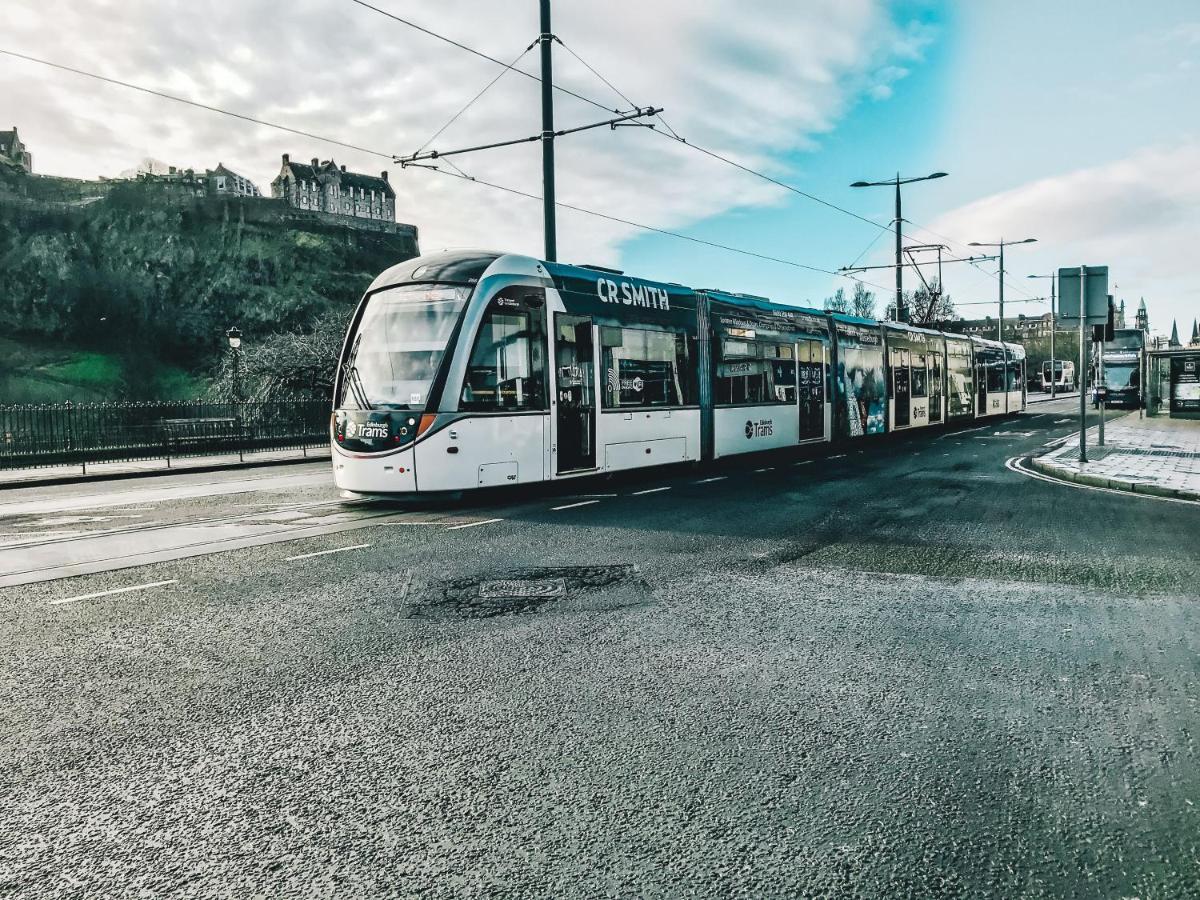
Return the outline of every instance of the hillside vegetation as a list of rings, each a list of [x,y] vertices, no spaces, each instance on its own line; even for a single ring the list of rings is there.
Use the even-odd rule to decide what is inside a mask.
[[[414,255],[413,243],[395,234],[367,232],[322,222],[296,222],[279,215],[277,203],[186,196],[154,183],[121,183],[102,196],[49,202],[20,195],[19,175],[0,173],[0,332],[7,340],[0,357],[0,403],[67,399],[74,389],[80,399],[144,399],[199,390],[227,350],[225,330],[235,324],[244,332],[246,352],[275,334],[306,331],[323,315],[347,315],[371,279],[385,267]]]

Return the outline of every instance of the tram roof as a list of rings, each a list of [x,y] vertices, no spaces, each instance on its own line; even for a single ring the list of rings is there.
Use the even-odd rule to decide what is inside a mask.
[[[476,250],[447,250],[422,255],[397,264],[387,269],[375,278],[368,289],[369,292],[399,284],[416,281],[468,284],[478,279],[489,266],[503,254],[494,251]]]
[[[824,317],[829,314],[825,311],[807,307],[783,303],[759,296],[706,288],[698,291],[720,302],[743,308],[774,312],[780,311],[789,312],[797,312]]]

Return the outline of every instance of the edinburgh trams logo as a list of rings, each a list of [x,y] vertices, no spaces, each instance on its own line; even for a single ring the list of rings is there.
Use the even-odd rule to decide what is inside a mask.
[[[599,279],[596,283],[596,291],[602,302],[645,307],[665,311],[670,311],[669,295],[666,289],[648,285],[637,284],[627,281],[616,282],[608,279]]]
[[[384,422],[374,422],[358,423],[351,421],[346,424],[345,433],[348,438],[357,437],[361,439],[388,438],[388,424]]]
[[[766,419],[756,422],[748,420],[745,425],[744,432],[747,439],[753,439],[757,437],[769,437],[773,435],[773,420]]]

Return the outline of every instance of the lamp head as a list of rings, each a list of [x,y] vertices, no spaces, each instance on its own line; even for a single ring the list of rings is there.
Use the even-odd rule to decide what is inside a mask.
[[[229,345],[232,349],[239,349],[241,345],[242,335],[241,331],[235,326],[228,329],[226,333]]]

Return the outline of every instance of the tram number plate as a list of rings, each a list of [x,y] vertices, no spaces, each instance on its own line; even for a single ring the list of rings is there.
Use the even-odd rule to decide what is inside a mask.
[[[519,580],[511,579],[484,582],[480,584],[479,596],[486,598],[521,598],[562,596],[566,594],[566,579],[532,580]]]

